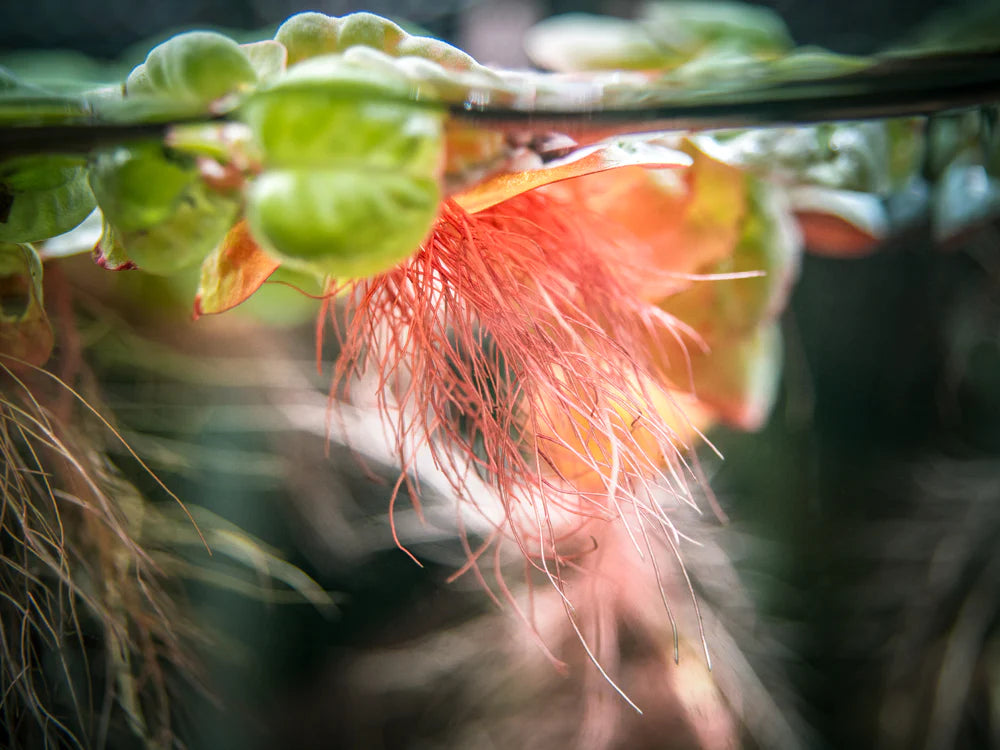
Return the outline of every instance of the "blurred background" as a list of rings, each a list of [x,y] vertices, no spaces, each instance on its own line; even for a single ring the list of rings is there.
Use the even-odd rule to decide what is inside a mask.
[[[691,535],[711,542],[690,561],[697,585],[754,671],[748,694],[772,697],[758,712],[758,723],[786,722],[802,748],[1000,748],[1000,223],[981,223],[941,246],[920,222],[866,258],[846,260],[807,255],[784,321],[786,360],[779,400],[769,423],[755,435],[718,429],[709,436],[727,459],[706,461],[713,489],[730,520],[694,519]],[[547,665],[526,667],[502,648],[513,618],[496,613],[474,582],[447,583],[462,554],[457,542],[431,528],[414,531],[420,569],[391,544],[385,510],[393,469],[376,463],[361,470],[353,453],[334,444],[328,456],[320,433],[289,422],[288,409],[301,406],[321,412],[326,377],[311,370],[312,324],[299,312],[311,303],[273,290],[254,313],[274,326],[216,320],[188,324],[186,302],[174,289],[147,288],[138,280],[98,280],[85,259],[71,268],[117,320],[113,334],[95,312],[87,324],[94,343],[91,365],[110,409],[132,439],[148,447],[153,467],[184,500],[208,509],[260,538],[330,591],[338,604],[332,612],[193,582],[185,594],[213,636],[205,655],[218,701],[194,693],[178,710],[179,736],[191,750],[266,748],[456,748],[571,747],[579,721],[580,671],[561,678]],[[156,39],[181,29],[206,26],[257,34],[302,9],[338,15],[364,9],[413,23],[491,64],[527,65],[519,40],[532,23],[559,12],[580,11],[632,16],[637,3],[445,0],[297,5],[291,0],[182,0],[138,6],[124,0],[2,0],[0,65],[27,50],[68,50],[127,69]],[[958,4],[934,0],[769,0],[798,41],[852,54],[872,52]],[[616,748],[730,747],[768,744],[767,728],[744,727],[715,740],[659,704],[643,718],[625,717]],[[138,301],[153,293],[176,301],[176,312],[155,321]],[[681,662],[700,669],[696,654]]]
[[[152,5],[137,13],[134,4],[120,0],[89,0],[73,3],[57,0],[22,3],[5,0],[3,7],[4,24],[0,29],[0,49],[55,48],[78,50],[97,57],[116,60],[132,45],[182,28],[218,27],[251,31],[276,26],[293,13],[311,9],[335,16],[363,10],[419,25],[436,36],[455,44],[487,64],[515,65],[528,63],[519,43],[524,31],[532,24],[551,15],[570,12],[585,12],[633,18],[642,3],[635,0],[592,2],[517,0],[492,3],[472,0],[409,0],[405,2],[386,0],[365,4],[342,2],[317,2],[305,5],[289,0],[180,0]],[[767,0],[751,3],[772,8],[784,19],[797,43],[820,45],[843,53],[869,53],[893,41],[935,13],[963,5],[962,0],[882,0],[875,2],[824,0]],[[148,45],[135,51],[144,54]]]

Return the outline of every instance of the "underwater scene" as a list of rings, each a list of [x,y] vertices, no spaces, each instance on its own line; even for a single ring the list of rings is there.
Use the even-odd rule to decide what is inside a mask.
[[[285,0],[187,0],[142,8],[116,0],[39,0],[0,12],[0,748],[404,750],[783,750],[1000,748],[1000,3],[674,0],[569,3],[537,0],[294,4]]]

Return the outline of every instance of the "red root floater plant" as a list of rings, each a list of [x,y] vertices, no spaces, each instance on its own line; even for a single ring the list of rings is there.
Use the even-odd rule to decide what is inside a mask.
[[[420,475],[426,457],[450,487],[466,562],[452,577],[472,573],[498,604],[512,604],[555,665],[563,665],[547,648],[570,629],[602,677],[636,708],[616,682],[622,622],[662,656],[666,652],[661,603],[672,626],[674,661],[681,648],[668,592],[688,591],[708,662],[708,644],[694,588],[683,565],[677,516],[705,486],[694,450],[714,420],[751,430],[763,424],[775,396],[783,341],[776,323],[796,270],[801,231],[814,248],[833,255],[869,253],[889,229],[889,192],[911,192],[922,164],[921,127],[912,122],[822,125],[786,130],[625,136],[581,147],[566,134],[540,131],[545,113],[623,111],[676,102],[719,107],[743,87],[723,71],[748,72],[765,103],[775,87],[864,69],[880,62],[794,49],[781,20],[733,5],[723,19],[682,4],[659,7],[638,25],[617,21],[605,50],[584,16],[547,22],[529,35],[528,54],[561,74],[492,70],[440,40],[416,36],[374,14],[292,16],[271,38],[244,45],[215,32],[182,33],[156,46],[123,82],[69,96],[0,73],[0,106],[12,126],[0,162],[0,296],[18,304],[0,306],[0,450],[9,465],[0,530],[13,540],[17,556],[0,555],[0,591],[14,607],[0,612],[0,642],[10,621],[44,642],[48,613],[28,617],[36,592],[19,585],[37,558],[63,596],[49,610],[86,603],[108,633],[107,650],[131,658],[115,628],[166,644],[163,653],[179,664],[184,658],[167,616],[145,628],[141,608],[90,598],[91,580],[63,579],[66,559],[118,597],[148,561],[127,523],[127,501],[144,508],[137,492],[120,489],[111,462],[62,416],[68,393],[43,380],[54,340],[41,300],[42,264],[78,245],[96,206],[102,229],[93,257],[102,267],[170,276],[202,263],[194,316],[221,312],[242,302],[275,273],[329,283],[317,336],[331,319],[340,344],[330,402],[374,400],[401,468],[389,508],[393,539],[411,558],[394,509],[404,488],[421,518]],[[27,676],[38,658],[0,660],[9,683],[0,711],[48,722],[51,715]],[[521,551],[529,579],[551,583],[542,607],[523,609],[517,591],[505,582],[504,547]],[[97,516],[103,541],[64,544],[62,522],[82,509]],[[121,664],[117,692],[136,733],[151,734],[128,704],[142,702],[130,664]],[[123,562],[88,568],[88,552],[102,545],[121,550]],[[50,126],[86,134],[80,143],[45,144]],[[589,720],[593,745],[610,745],[608,726]],[[69,335],[61,355],[74,373],[81,355]],[[42,460],[50,455],[66,491],[51,485]],[[734,745],[732,722],[725,722],[717,747]],[[970,168],[981,178],[979,128]],[[155,700],[162,727],[170,723],[165,700]],[[14,364],[38,370],[21,383]],[[140,585],[139,604],[158,600]],[[483,571],[492,552],[493,582]]]
[[[147,270],[169,273],[192,259],[150,241],[182,230],[194,237],[225,228],[225,237],[203,258],[195,315],[221,312],[243,301],[279,268],[334,279],[325,303],[341,344],[330,401],[357,400],[359,382],[370,386],[401,469],[389,509],[394,540],[413,558],[396,527],[396,498],[405,486],[420,516],[418,455],[427,456],[452,489],[466,566],[493,596],[521,610],[502,573],[500,548],[510,541],[558,595],[573,630],[599,672],[625,697],[601,665],[570,598],[570,580],[584,578],[595,547],[619,548],[617,534],[650,566],[678,642],[659,557],[665,551],[676,564],[697,612],[694,590],[681,561],[682,538],[670,507],[695,504],[691,487],[701,485],[693,447],[710,421],[720,417],[746,428],[760,423],[769,405],[781,343],[772,322],[783,297],[779,284],[749,285],[772,264],[773,206],[753,177],[702,154],[690,139],[660,135],[628,137],[580,148],[567,137],[529,139],[467,129],[424,101],[486,95],[496,105],[528,90],[436,40],[408,39],[401,29],[367,13],[340,19],[305,13],[290,20],[254,55],[278,55],[259,71],[232,41],[204,34],[177,38],[155,49],[125,84],[126,96],[157,95],[163,65],[183,66],[203,47],[232,62],[232,76],[182,93],[217,103],[217,88],[245,98],[238,109],[237,142],[224,130],[175,132],[171,147],[199,155],[178,168],[158,146],[114,151],[97,158],[90,179],[106,220],[98,254],[104,264],[124,268],[129,245]],[[158,196],[134,207],[134,185],[148,169],[179,180],[183,198]],[[221,185],[205,167],[205,152],[223,153],[237,180]],[[496,585],[488,584],[480,560],[493,548]],[[463,513],[477,510],[488,525],[467,532]],[[699,288],[738,283],[741,290],[727,296]],[[191,208],[164,213],[160,202]]]

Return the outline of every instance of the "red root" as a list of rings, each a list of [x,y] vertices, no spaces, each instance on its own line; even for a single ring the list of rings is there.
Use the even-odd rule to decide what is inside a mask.
[[[406,484],[418,512],[421,508],[415,479],[409,471],[419,450],[429,450],[458,498],[496,520],[498,514],[466,489],[470,470],[495,487],[503,510],[489,539],[515,541],[529,561],[562,593],[565,573],[579,566],[573,561],[593,551],[595,531],[610,523],[622,524],[638,556],[654,558],[654,549],[669,549],[679,559],[677,534],[667,513],[651,492],[654,483],[682,502],[692,502],[687,482],[698,483],[687,461],[689,438],[696,433],[674,403],[656,363],[684,354],[683,330],[678,322],[639,296],[637,280],[662,271],[630,265],[630,259],[647,259],[653,255],[621,227],[541,190],[522,194],[477,214],[468,214],[451,201],[445,204],[430,236],[413,258],[384,275],[345,284],[335,290],[346,306],[344,319],[331,315],[342,348],[335,372],[334,394],[349,399],[351,384],[364,375],[375,376],[378,403],[404,469],[396,491]],[[478,560],[489,544],[477,547],[464,540],[470,569],[485,584]],[[501,597],[514,602],[497,569]],[[569,618],[575,623],[573,609],[564,597]]]

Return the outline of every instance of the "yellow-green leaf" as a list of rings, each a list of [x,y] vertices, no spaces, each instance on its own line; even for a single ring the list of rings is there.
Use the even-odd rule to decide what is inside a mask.
[[[107,270],[119,271],[124,270],[133,270],[137,268],[136,264],[128,255],[120,240],[119,235],[107,220],[102,219],[102,234],[92,253],[93,260],[99,266]]]
[[[756,430],[762,426],[771,410],[776,396],[782,367],[783,348],[780,328],[777,323],[767,323],[756,328],[748,334],[716,342],[708,353],[696,351],[691,352],[691,373],[695,395],[700,403],[711,408],[722,421],[743,430]]]
[[[220,313],[239,305],[254,293],[278,267],[279,263],[264,252],[251,235],[245,220],[241,220],[229,232],[217,248],[203,261],[199,286],[195,301],[195,316]]]

